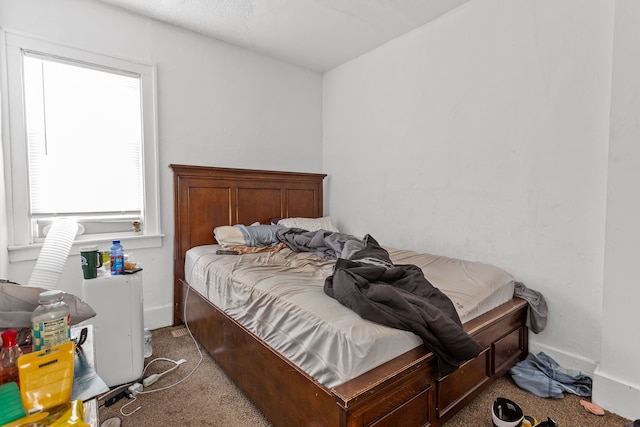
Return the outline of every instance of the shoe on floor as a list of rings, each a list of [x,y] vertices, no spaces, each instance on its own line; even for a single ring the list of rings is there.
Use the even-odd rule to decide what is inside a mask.
[[[118,417],[114,417],[107,419],[100,424],[100,427],[120,427],[121,425],[121,419]]]

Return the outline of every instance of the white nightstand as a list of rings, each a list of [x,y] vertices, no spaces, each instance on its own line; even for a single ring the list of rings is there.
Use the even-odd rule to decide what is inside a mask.
[[[82,292],[83,298],[98,314],[93,318],[86,321],[94,326],[94,339],[96,351],[96,371],[109,387],[131,382],[141,377],[144,363],[143,348],[143,333],[144,327],[142,274],[138,272],[133,274],[111,275],[99,276],[94,279],[84,279],[82,283]]]

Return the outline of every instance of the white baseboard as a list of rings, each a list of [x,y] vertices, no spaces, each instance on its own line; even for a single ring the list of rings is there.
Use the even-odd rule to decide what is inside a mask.
[[[529,348],[529,352],[535,354],[543,352],[554,359],[562,367],[572,371],[578,371],[586,375],[592,376],[598,364],[594,361],[575,354],[565,352],[556,348],[550,347],[532,340],[530,335]]]
[[[611,412],[632,420],[636,419],[640,419],[640,408],[637,403],[640,402],[640,385],[635,385],[629,384],[605,372],[598,366],[594,372],[593,381],[593,386],[592,401]]]
[[[638,404],[640,400],[640,385],[633,385],[625,382],[603,371],[596,362],[574,354],[569,353],[535,342],[535,338],[530,336],[529,352],[535,354],[543,352],[553,358],[562,367],[572,371],[578,371],[593,378],[593,383],[591,400],[608,411],[632,420],[640,418],[640,408]]]
[[[169,306],[156,307],[144,310],[144,327],[150,329],[155,329],[163,327],[170,326],[173,324],[173,305],[167,305]]]

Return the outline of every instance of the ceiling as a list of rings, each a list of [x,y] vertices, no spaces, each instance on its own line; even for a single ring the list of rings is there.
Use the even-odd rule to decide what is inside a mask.
[[[454,9],[470,0],[100,0],[105,2],[154,19],[181,27],[236,45],[241,46],[314,71],[324,72],[380,46]]]

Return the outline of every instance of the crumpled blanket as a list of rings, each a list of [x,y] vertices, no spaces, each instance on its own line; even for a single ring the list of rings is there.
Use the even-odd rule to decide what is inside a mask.
[[[352,252],[355,245],[357,251],[363,247],[361,240],[353,236],[337,232],[333,232],[325,230],[309,231],[297,228],[282,228],[277,231],[277,238],[295,252],[313,252],[318,256],[325,259],[335,259],[350,256],[344,253],[344,250]]]
[[[520,282],[516,282],[514,289],[514,296],[521,298],[528,302],[528,307],[526,325],[531,331],[537,334],[545,329],[547,322],[548,307],[545,298],[540,292],[530,289]]]
[[[558,399],[564,397],[563,392],[567,392],[581,396],[591,396],[592,390],[592,378],[579,372],[571,371],[560,366],[554,359],[542,352],[536,355],[531,353],[527,355],[526,359],[518,363],[510,369],[510,373],[514,381],[519,387],[532,393],[537,396],[545,398],[550,397]]]
[[[463,330],[459,317],[450,299],[425,278],[422,270],[413,264],[395,265],[391,262],[388,252],[379,245],[371,236],[367,235],[363,241],[363,249],[352,254],[351,259],[338,258],[332,275],[326,279],[324,287],[325,293],[351,309],[364,318],[385,325],[413,332],[422,338],[425,344],[436,356],[440,373],[446,375],[454,371],[465,361],[474,358],[482,351],[482,347]]]

